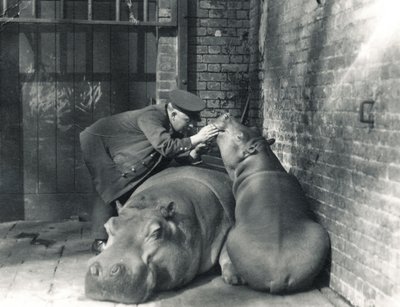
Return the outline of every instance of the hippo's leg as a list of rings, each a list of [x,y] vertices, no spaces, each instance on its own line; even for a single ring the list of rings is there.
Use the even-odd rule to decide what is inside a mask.
[[[104,226],[109,218],[116,215],[116,211],[111,205],[107,205],[96,192],[96,198],[92,209],[92,213],[91,217],[92,225],[91,231],[93,239],[107,239],[108,235]]]
[[[246,283],[245,281],[239,274],[236,270],[230,258],[226,248],[226,242],[225,242],[221,251],[219,259],[219,263],[221,267],[222,275],[222,279],[223,279],[225,283],[233,285],[242,285]]]

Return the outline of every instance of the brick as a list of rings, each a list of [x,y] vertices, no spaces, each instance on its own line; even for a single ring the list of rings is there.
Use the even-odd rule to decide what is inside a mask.
[[[199,18],[208,18],[209,16],[209,11],[208,9],[204,9],[198,8],[196,12],[196,17]]]
[[[175,49],[175,45],[173,44],[160,44],[159,47],[159,53],[162,54],[162,53],[167,54],[174,54],[176,52]]]
[[[208,71],[208,69],[207,64],[199,63],[197,63],[195,69],[198,72],[203,72]]]
[[[206,90],[207,88],[207,82],[197,82],[196,85],[197,90]]]
[[[175,65],[176,67],[175,63],[168,61],[169,62],[164,62],[159,64],[159,70],[164,72],[168,72],[175,71]]]
[[[236,11],[234,10],[228,10],[227,13],[227,18],[230,19],[236,19]]]
[[[229,56],[225,55],[204,55],[202,58],[202,62],[205,63],[229,63]]]
[[[219,99],[215,100],[207,100],[207,108],[211,109],[211,108],[215,109],[216,108],[220,108],[221,106],[221,100]]]
[[[222,73],[199,73],[198,76],[198,80],[201,81],[226,81],[227,79],[227,75]]]
[[[219,64],[208,64],[207,69],[210,72],[220,72],[221,70],[221,65]]]
[[[219,46],[208,46],[208,53],[211,54],[220,54],[221,52],[221,47]]]
[[[227,18],[227,10],[223,9],[224,10],[210,10],[209,13],[209,18]]]
[[[168,9],[164,8],[160,8],[158,12],[160,18],[167,18],[171,17],[171,9],[167,8]]]
[[[158,72],[158,76],[159,80],[175,80],[176,76],[175,73],[163,72]]]
[[[208,27],[215,28],[222,28],[227,26],[229,21],[226,19],[201,19],[200,22],[200,26],[203,27],[210,28]]]
[[[193,46],[189,48],[189,52],[193,52],[194,49],[194,53],[195,55],[202,54],[207,54],[208,52],[208,47],[206,46],[195,46],[193,49]]]
[[[241,28],[245,27],[246,25],[245,26],[245,21],[243,20],[235,20],[229,19],[227,22],[226,26],[228,27]]]
[[[228,109],[232,109],[236,106],[235,105],[234,101],[228,100],[227,100],[223,102],[222,101],[221,108]]]
[[[189,31],[189,35],[192,36],[205,36],[209,33],[207,33],[207,28],[203,27],[198,27],[196,28],[195,28],[191,31]]]
[[[208,82],[207,85],[207,90],[220,90],[221,84],[220,86],[220,82]]]
[[[221,90],[231,90],[236,89],[236,85],[231,82],[221,82]]]
[[[224,72],[238,72],[247,71],[248,65],[246,64],[222,64],[221,67],[221,71]]]
[[[246,10],[238,10],[237,12],[236,10],[236,15],[237,19],[248,19],[248,11]]]
[[[176,82],[172,81],[167,81],[169,82],[163,81],[165,82],[158,82],[159,89],[163,90],[167,89],[168,90],[174,89],[176,86]]]
[[[203,111],[202,110],[201,116],[204,118],[215,118],[219,116],[218,109],[217,109],[211,108],[213,109],[207,109]]]
[[[228,9],[237,10],[242,8],[242,2],[240,1],[227,1],[228,3],[228,7],[227,7]]]
[[[201,0],[200,3],[200,8],[207,9],[226,9],[226,5],[225,1],[217,1],[205,0]]]
[[[229,58],[229,63],[233,63],[237,64],[235,63],[241,64],[239,63],[244,63],[244,57],[241,55],[231,55]],[[247,60],[246,65],[246,69],[248,64],[248,62]]]
[[[203,99],[213,99],[211,100],[220,99],[224,99],[225,97],[225,93],[221,91],[201,91],[199,94],[199,96]]]
[[[223,46],[227,43],[225,39],[220,37],[201,37],[197,38],[198,45],[204,45],[208,46],[212,45],[217,46]]]

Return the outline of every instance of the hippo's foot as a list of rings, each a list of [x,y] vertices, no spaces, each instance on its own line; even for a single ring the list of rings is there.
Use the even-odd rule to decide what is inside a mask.
[[[223,279],[225,283],[232,285],[241,285],[246,284],[245,280],[241,277],[234,267],[232,263],[225,263],[222,267],[222,279]]]

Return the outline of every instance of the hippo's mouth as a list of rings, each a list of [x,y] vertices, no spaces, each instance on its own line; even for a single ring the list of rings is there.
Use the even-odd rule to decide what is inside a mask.
[[[228,121],[229,121],[231,117],[228,113],[227,113],[218,117],[212,124],[213,126],[217,128],[219,133],[224,133],[226,129],[227,120]]]
[[[225,131],[225,127],[224,127],[223,123],[213,122],[211,125],[215,127],[217,130],[218,128],[218,132],[223,132]]]
[[[111,270],[108,276],[96,262],[90,266],[85,279],[85,292],[86,296],[92,299],[104,301],[111,301],[128,304],[137,304],[145,302],[152,294],[155,287],[155,277],[151,269],[142,272],[141,276],[134,276],[129,269],[121,266],[118,270],[114,269]]]

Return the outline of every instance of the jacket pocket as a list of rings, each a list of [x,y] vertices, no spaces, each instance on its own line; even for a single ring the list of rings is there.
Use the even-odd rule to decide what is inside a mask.
[[[127,177],[139,177],[144,174],[149,170],[153,168],[159,157],[159,153],[153,152],[141,159],[133,158],[128,160],[121,155],[116,155],[113,160],[116,165],[117,169],[120,171],[122,176]]]

